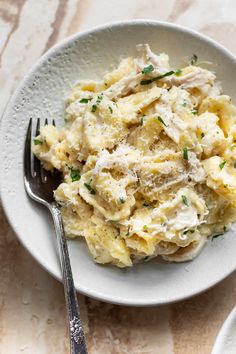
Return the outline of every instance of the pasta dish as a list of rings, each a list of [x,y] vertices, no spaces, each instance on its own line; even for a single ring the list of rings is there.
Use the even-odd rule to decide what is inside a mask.
[[[155,55],[147,44],[139,44],[137,48],[137,56],[124,59],[115,70],[107,73],[101,81],[81,80],[76,83],[66,102],[65,124],[63,128],[57,128],[50,124],[41,128],[40,135],[34,139],[33,149],[35,154],[42,162],[44,168],[48,170],[57,169],[63,173],[63,181],[54,193],[55,199],[60,205],[67,238],[84,237],[95,261],[102,264],[111,263],[119,267],[128,267],[139,261],[147,261],[154,257],[161,256],[165,261],[178,262],[190,260],[198,255],[209,236],[216,237],[228,230],[236,217],[236,110],[229,96],[224,95],[214,73],[200,66],[197,56],[193,55],[190,64],[180,69],[170,66],[168,54],[163,53]]]

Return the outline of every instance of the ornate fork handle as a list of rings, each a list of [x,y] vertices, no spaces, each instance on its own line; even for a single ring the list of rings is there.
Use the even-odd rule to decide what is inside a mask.
[[[64,234],[64,229],[60,210],[57,204],[54,202],[50,204],[49,208],[53,217],[55,228],[58,245],[61,266],[64,282],[64,288],[66,303],[69,326],[70,342],[70,350],[71,354],[87,354],[84,334],[80,317],[79,307],[78,305],[76,293],[74,286],[69,256],[67,245]]]

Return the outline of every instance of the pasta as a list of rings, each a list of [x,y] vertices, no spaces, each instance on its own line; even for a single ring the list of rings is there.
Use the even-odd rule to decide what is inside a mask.
[[[50,170],[56,169],[62,172],[63,180],[54,194],[61,208],[66,236],[70,238],[83,236],[95,261],[102,264],[111,263],[119,267],[129,267],[139,261],[146,261],[159,255],[166,261],[181,262],[190,260],[197,256],[209,237],[219,236],[231,227],[231,223],[236,220],[236,109],[227,95],[223,95],[214,73],[198,66],[195,62],[181,69],[174,69],[170,66],[168,54],[155,55],[148,45],[137,45],[137,58],[125,58],[116,69],[106,74],[101,81],[83,80],[77,82],[66,102],[65,126],[59,129],[51,125],[44,126],[34,141],[33,148],[35,154],[42,162],[45,169]]]

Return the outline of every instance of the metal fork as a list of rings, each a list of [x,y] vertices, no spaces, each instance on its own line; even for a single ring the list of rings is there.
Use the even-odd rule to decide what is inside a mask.
[[[80,318],[79,308],[75,289],[73,279],[67,245],[65,237],[61,214],[58,204],[54,201],[53,192],[61,182],[61,174],[57,173],[53,173],[43,170],[40,162],[34,155],[32,164],[31,142],[32,128],[32,118],[31,118],[28,126],[25,143],[24,154],[24,183],[27,194],[34,200],[42,204],[48,208],[52,215],[54,223],[59,252],[62,273],[63,279],[68,321],[70,340],[70,354],[87,354],[85,338]],[[40,127],[40,119],[38,119],[36,129],[35,136],[39,135]],[[45,120],[45,125],[49,123]],[[54,120],[52,125],[55,125]]]

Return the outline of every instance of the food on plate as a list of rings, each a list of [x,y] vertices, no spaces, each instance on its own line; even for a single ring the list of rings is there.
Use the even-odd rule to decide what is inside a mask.
[[[101,81],[81,80],[76,83],[66,102],[65,126],[61,129],[49,124],[41,128],[40,135],[35,138],[33,146],[35,155],[41,160],[45,169],[50,170],[57,169],[63,173],[63,181],[54,193],[56,201],[60,204],[67,238],[84,237],[95,261],[102,264],[111,263],[119,267],[128,267],[138,261],[146,261],[159,255],[167,261],[180,262],[190,260],[198,255],[209,236],[213,238],[223,234],[236,218],[236,109],[229,96],[224,95],[214,73],[197,65],[197,55],[193,56],[189,65],[182,68],[174,68],[170,65],[168,54],[154,54],[146,43],[137,46],[137,56],[124,59],[116,69],[106,74]]]

